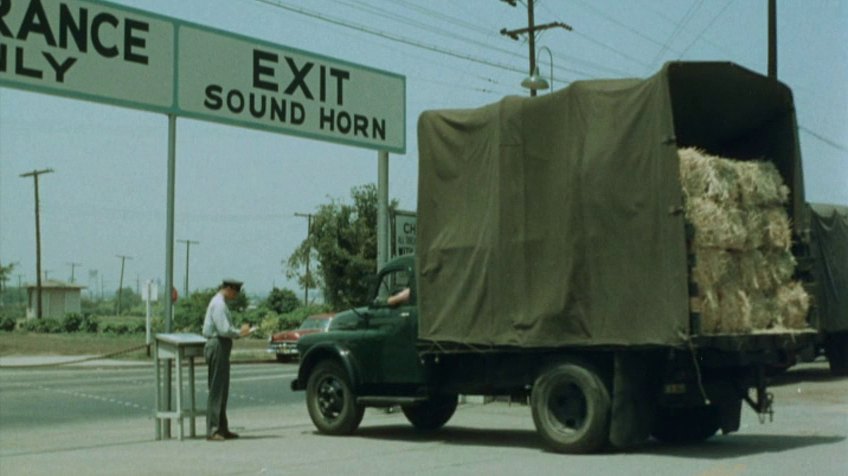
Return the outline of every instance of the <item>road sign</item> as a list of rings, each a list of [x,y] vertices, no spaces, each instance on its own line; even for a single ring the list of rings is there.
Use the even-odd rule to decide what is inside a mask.
[[[405,79],[401,76],[253,39],[193,26],[180,26],[179,31],[179,76],[178,80],[179,106],[182,115],[220,122],[397,152],[405,150]]]
[[[417,216],[414,212],[402,211],[395,211],[393,215],[393,253],[392,257],[396,257],[415,253],[417,221]]]
[[[73,0],[61,1],[18,0],[0,2],[0,84],[19,88],[142,109],[162,110],[172,107],[174,95],[174,52],[175,28],[172,20],[135,10],[98,2]]]
[[[96,0],[0,0],[0,85],[253,128],[398,153],[405,153],[405,78],[399,75],[158,15]]]

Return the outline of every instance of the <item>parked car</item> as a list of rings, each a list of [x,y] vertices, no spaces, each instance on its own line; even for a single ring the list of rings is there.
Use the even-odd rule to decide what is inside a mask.
[[[272,335],[269,339],[269,343],[267,351],[276,355],[277,361],[282,362],[296,360],[298,356],[297,343],[301,336],[315,333],[324,332],[328,330],[335,315],[334,313],[327,313],[314,315],[307,317],[297,329],[278,332]]]

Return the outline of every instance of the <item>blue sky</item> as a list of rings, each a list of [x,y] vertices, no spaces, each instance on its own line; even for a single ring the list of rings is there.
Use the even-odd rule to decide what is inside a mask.
[[[17,262],[23,282],[35,280],[35,259],[32,179],[19,178],[21,173],[50,167],[56,172],[41,177],[42,265],[50,278],[68,280],[75,261],[77,282],[89,285],[89,272],[96,269],[107,290],[117,289],[121,261],[116,255],[128,255],[124,283],[134,287],[137,280],[164,279],[168,121],[164,115],[1,87],[0,92],[0,263]],[[122,0],[115,3],[406,76],[407,153],[390,157],[390,197],[399,200],[401,209],[416,209],[417,160],[416,119],[426,109],[477,107],[511,94],[527,94],[519,85],[527,67],[527,43],[500,36],[499,30],[526,27],[526,8],[496,0],[436,1],[392,0]],[[306,235],[306,220],[293,214],[308,213],[332,199],[348,199],[350,188],[377,180],[377,153],[372,150],[181,118],[177,122],[176,216],[175,238],[200,241],[191,248],[190,288],[214,287],[224,275],[242,278],[250,292],[266,293],[272,286],[296,288],[285,278],[282,263]],[[650,76],[670,59],[730,61],[765,75],[767,67],[767,0],[536,0],[536,23],[559,21],[570,24],[574,30],[552,29],[539,35],[536,47],[547,46],[553,53],[555,88],[580,79]],[[778,0],[778,76],[794,90],[808,201],[848,204],[848,2],[837,0]],[[175,248],[175,283],[182,293],[186,246]],[[549,56],[541,55],[541,71],[549,76]]]

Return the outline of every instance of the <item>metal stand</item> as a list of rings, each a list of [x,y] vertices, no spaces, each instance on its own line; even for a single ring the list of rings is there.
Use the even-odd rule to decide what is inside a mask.
[[[196,437],[196,428],[195,419],[198,415],[205,416],[205,409],[196,409],[195,386],[194,357],[202,356],[206,339],[196,334],[176,333],[174,334],[157,334],[155,341],[155,357],[156,387],[155,434],[156,440],[161,440],[164,432],[166,437],[170,434],[167,427],[171,420],[179,420],[178,440],[183,440],[184,436],[183,418],[188,418],[190,422],[190,437]],[[174,411],[170,411],[170,401],[171,388],[170,369],[171,361],[175,361],[176,373],[176,407]],[[182,367],[187,360],[188,366],[188,387],[189,407],[184,410],[183,383],[183,376]],[[163,382],[160,366],[163,360],[166,365],[166,381]],[[164,390],[168,397],[161,396]]]

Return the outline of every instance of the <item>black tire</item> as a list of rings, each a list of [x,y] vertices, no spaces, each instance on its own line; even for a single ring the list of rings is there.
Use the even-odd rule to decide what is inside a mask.
[[[310,417],[318,430],[322,433],[334,435],[343,435],[353,433],[358,427],[362,420],[364,413],[364,406],[357,404],[355,396],[352,391],[349,378],[345,370],[338,363],[331,361],[325,361],[316,365],[309,377],[307,385],[307,406]]]
[[[711,406],[676,408],[662,408],[658,409],[655,423],[652,432],[652,436],[662,442],[674,444],[685,444],[703,441],[715,435],[721,426],[721,412],[718,406]]]
[[[458,403],[457,395],[442,395],[434,397],[426,401],[412,405],[408,405],[402,406],[402,410],[407,419],[417,430],[424,431],[433,431],[438,429],[445,425],[453,415],[457,407]]]
[[[848,376],[848,332],[841,332],[839,333],[827,334],[825,338],[825,353],[829,363],[831,374],[835,376]]]
[[[276,358],[276,361],[280,363],[285,363],[289,362],[289,358],[285,355],[281,354],[275,354]]]
[[[531,398],[532,415],[536,429],[546,444],[551,450],[562,453],[589,453],[600,449],[606,444],[609,434],[609,424],[611,404],[608,390],[594,370],[577,364],[566,363],[550,368],[538,377],[532,389]]]

